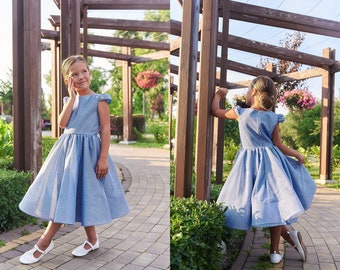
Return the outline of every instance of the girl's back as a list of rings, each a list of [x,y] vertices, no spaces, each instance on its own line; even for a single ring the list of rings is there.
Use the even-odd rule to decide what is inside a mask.
[[[271,111],[262,111],[250,108],[244,109],[240,107],[234,108],[239,116],[239,127],[241,142],[243,148],[253,148],[273,146],[272,137],[272,133],[276,125],[280,122],[284,122],[284,116],[280,114],[276,114]]]

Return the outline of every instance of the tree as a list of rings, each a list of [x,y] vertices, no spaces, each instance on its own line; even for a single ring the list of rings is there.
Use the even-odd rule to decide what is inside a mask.
[[[280,129],[281,137],[284,143],[293,148],[297,149],[300,147],[307,149],[311,148],[313,146],[319,146],[320,144],[321,120],[320,121],[321,109],[321,104],[319,104],[313,109],[298,113],[288,113],[286,117],[286,121],[280,125]],[[340,146],[340,99],[336,99],[334,103],[334,107],[333,144]]]
[[[262,58],[261,56],[260,63],[261,68],[265,68],[268,62],[274,63],[277,69],[276,72],[279,74],[286,74],[299,71],[303,65],[301,63],[288,61],[287,60],[268,58]],[[280,41],[280,46],[290,50],[297,50],[301,45],[305,38],[305,34],[298,32],[296,32],[291,34],[287,33],[285,39]],[[290,82],[286,82],[278,85],[279,96],[281,95],[286,91],[292,90],[296,88],[304,88],[304,80],[297,80]]]
[[[139,64],[134,64],[132,70],[132,78],[136,78],[138,73],[147,70],[154,70],[162,74],[162,78],[156,86],[149,90],[145,90],[138,86],[134,79],[132,80],[133,98],[133,110],[134,114],[139,113],[143,113],[144,98],[145,96],[147,108],[145,110],[148,115],[153,115],[155,109],[158,114],[167,106],[167,83],[168,63],[168,59],[161,59]],[[116,61],[112,61],[113,69],[110,73],[111,81],[111,87],[108,91],[112,97],[117,99],[118,106],[111,104],[110,108],[113,113],[117,115],[122,115],[122,74],[121,67],[118,67]],[[134,39],[158,41],[160,42],[168,40],[168,33],[139,32],[137,31],[115,31],[114,36],[116,37]],[[170,18],[170,11],[146,11],[144,20],[157,21],[168,21]],[[148,53],[154,52],[154,50],[135,48],[132,49],[132,55],[141,56]],[[121,47],[112,47],[112,51],[117,53],[121,52]],[[158,108],[158,104],[164,104]],[[163,103],[159,101],[163,98]]]
[[[7,77],[5,80],[1,79],[0,80],[0,96],[1,108],[5,109],[4,110],[3,112],[1,109],[1,114],[10,115],[12,115],[13,98],[13,94],[12,75],[12,70],[9,70],[7,73]]]

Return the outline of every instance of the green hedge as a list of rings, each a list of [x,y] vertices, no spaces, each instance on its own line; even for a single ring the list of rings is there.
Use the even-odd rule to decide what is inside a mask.
[[[122,137],[123,135],[123,116],[110,116],[110,125],[111,135],[115,135],[119,137]],[[133,115],[132,117],[133,122],[132,127],[133,125],[133,129],[135,129],[140,133],[144,133],[145,131],[145,116],[143,115]],[[138,134],[135,134],[135,132],[133,132],[133,138],[134,140],[138,138]]]
[[[28,216],[19,210],[18,205],[21,200],[26,192],[29,186],[29,182],[32,176],[31,173],[20,172],[16,171],[11,171],[3,169],[0,169],[0,228],[0,233],[16,228],[21,224],[24,224],[28,217]]]
[[[179,269],[183,270],[188,269],[207,269],[211,270],[220,268],[222,257],[222,242],[225,238],[226,230],[225,225],[224,212],[218,204],[214,203],[208,203],[205,201],[200,201],[192,197],[188,199],[178,198],[171,197],[170,206],[170,217],[171,221],[170,230],[171,237],[170,241],[171,255],[171,270]]]

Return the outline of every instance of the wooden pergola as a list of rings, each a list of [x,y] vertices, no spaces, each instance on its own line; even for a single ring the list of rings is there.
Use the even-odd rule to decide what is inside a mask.
[[[216,158],[216,179],[221,182],[223,158],[223,120],[216,120],[210,113],[210,105],[217,85],[232,89],[248,87],[250,81],[230,82],[226,79],[228,69],[253,76],[266,75],[272,78],[275,82],[280,83],[317,77],[322,77],[322,101],[320,151],[320,180],[331,180],[331,171],[334,100],[334,74],[340,71],[340,62],[335,60],[335,50],[328,48],[324,49],[322,56],[318,56],[291,50],[229,34],[229,19],[283,28],[326,36],[340,38],[340,22],[323,19],[246,4],[228,0],[221,1],[209,0],[179,1],[182,5],[182,22],[172,20],[170,33],[178,37],[170,42],[170,54],[179,57],[179,67],[171,63],[170,68],[171,74],[179,74],[178,91],[178,97],[175,160],[175,197],[187,197],[191,196],[193,153],[194,140],[196,140],[195,172],[196,176],[196,198],[209,201],[210,191],[210,180],[212,168],[212,160]],[[302,63],[312,68],[304,71],[281,75],[274,72],[273,67],[269,66],[266,70],[228,60],[228,48],[234,49],[284,60]],[[198,89],[198,101],[196,139],[194,137],[194,110],[197,87]],[[223,19],[223,29],[219,32],[218,25],[219,18]],[[217,54],[219,46],[222,55]],[[200,68],[197,74],[198,63]]]
[[[68,94],[63,81],[60,68],[62,60],[73,54],[82,54],[86,57],[91,56],[119,60],[123,70],[123,135],[124,141],[132,141],[132,64],[147,62],[158,59],[168,58],[170,46],[168,42],[158,42],[109,37],[89,34],[89,29],[102,29],[169,33],[170,27],[170,22],[164,22],[94,18],[88,17],[88,10],[170,10],[170,0],[122,0],[118,1],[102,0],[53,0],[60,11],[60,16],[51,16],[50,20],[53,30],[40,29],[40,0],[13,0],[13,75],[14,111],[14,165],[16,169],[37,173],[41,166],[41,116],[40,109],[41,87],[41,39],[47,39],[51,41],[52,66],[51,78],[52,86],[52,135],[58,137],[61,131],[57,126],[57,118],[62,109],[62,98]],[[102,44],[122,47],[122,52],[118,53],[89,49],[87,44]],[[156,52],[141,56],[135,56],[131,54],[131,48],[141,48],[157,50]]]

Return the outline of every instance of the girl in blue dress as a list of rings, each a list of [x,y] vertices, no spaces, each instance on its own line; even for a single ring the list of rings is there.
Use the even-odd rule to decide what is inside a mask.
[[[211,111],[215,117],[238,120],[241,143],[241,147],[236,156],[230,173],[220,193],[217,201],[227,208],[225,214],[227,227],[236,229],[247,230],[253,227],[269,227],[270,233],[270,259],[272,263],[278,263],[282,260],[282,256],[279,252],[280,235],[296,248],[304,261],[306,260],[307,252],[300,233],[292,228],[289,224],[297,221],[297,217],[303,213],[309,208],[316,190],[316,184],[304,166],[304,157],[298,152],[288,147],[282,143],[279,130],[279,123],[284,121],[284,116],[273,112],[276,102],[276,89],[272,80],[264,76],[259,76],[252,81],[246,96],[246,104],[250,105],[249,109],[237,106],[231,110],[219,109],[219,101],[227,96],[228,90],[224,88],[219,89],[216,93],[212,102]]]
[[[91,76],[86,60],[80,54],[65,59],[62,64],[62,71],[65,83],[68,87],[68,97],[64,98],[64,107],[58,119],[58,125],[65,130],[50,152],[37,176],[19,205],[20,209],[27,214],[50,221],[44,233],[33,248],[25,253],[20,258],[20,262],[24,264],[31,264],[37,262],[47,253],[54,248],[53,237],[63,224],[74,224],[79,221],[84,228],[88,239],[71,253],[75,256],[84,256],[89,252],[99,248],[99,243],[95,228],[96,225],[105,224],[128,213],[129,209],[120,181],[113,162],[109,155],[110,137],[110,117],[108,104],[112,101],[108,94],[97,94],[90,90]]]

